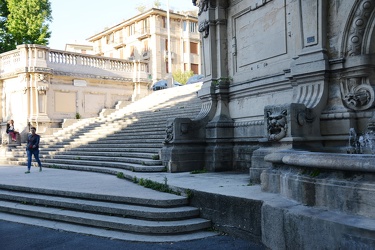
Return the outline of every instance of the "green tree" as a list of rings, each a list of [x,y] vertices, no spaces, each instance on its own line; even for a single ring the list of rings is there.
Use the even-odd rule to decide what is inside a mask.
[[[146,5],[143,4],[139,4],[136,8],[136,10],[140,12],[140,13],[144,13],[147,8]]]
[[[8,13],[7,18],[5,25],[7,31],[6,33],[11,36],[12,41],[13,40],[12,44],[14,48],[18,45],[23,44],[34,44],[47,45],[51,34],[49,30],[49,24],[52,20],[52,14],[51,5],[49,0],[4,0],[7,4]]]
[[[8,33],[8,30],[6,26],[7,16],[8,18],[9,13],[7,5],[6,0],[0,0],[0,53],[11,50],[15,48],[15,45],[13,40],[11,34]]]
[[[155,8],[159,8],[159,10],[161,6],[161,2],[159,0],[155,0],[153,5],[154,5]]]
[[[187,71],[183,72],[181,70],[177,70],[173,72],[172,71],[172,75],[174,80],[183,84],[187,84],[186,83],[189,78],[190,77],[194,75],[194,72],[190,70],[191,71]]]

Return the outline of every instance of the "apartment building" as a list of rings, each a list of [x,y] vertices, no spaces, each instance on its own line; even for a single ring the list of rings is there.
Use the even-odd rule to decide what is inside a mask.
[[[169,74],[179,69],[183,71],[191,70],[196,74],[201,74],[201,59],[200,36],[198,29],[198,21],[197,16],[189,12],[188,13],[176,12],[170,11],[170,34],[171,66],[172,72],[168,72],[168,38],[167,11],[161,9],[153,8],[142,13],[105,30],[86,39],[93,44],[94,54],[107,57],[125,59],[133,61],[144,61],[148,62],[149,79],[153,82],[164,78]]]
[[[73,52],[77,53],[93,55],[94,53],[92,44],[82,43],[77,42],[73,43],[69,43],[65,45],[65,51]]]

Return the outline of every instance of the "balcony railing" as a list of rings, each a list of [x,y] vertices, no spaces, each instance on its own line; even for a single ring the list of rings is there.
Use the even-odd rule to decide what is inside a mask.
[[[146,81],[148,76],[147,66],[147,62],[138,62],[91,55],[57,50],[53,50],[47,47],[38,45],[19,45],[16,50],[10,51],[0,55],[0,78],[3,78],[16,72],[28,71],[29,72],[42,71],[71,73],[87,75],[94,75],[106,77],[112,77],[132,79],[135,81]]]
[[[165,61],[167,61],[169,56],[169,55],[168,51],[164,51],[164,57]],[[171,59],[174,60],[176,56],[174,52],[171,52]]]
[[[137,39],[141,40],[147,38],[151,36],[150,32],[150,28],[143,28],[137,31]]]

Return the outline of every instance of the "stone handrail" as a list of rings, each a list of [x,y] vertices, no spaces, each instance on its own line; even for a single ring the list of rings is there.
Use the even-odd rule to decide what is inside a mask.
[[[138,82],[141,81],[147,81],[148,73],[148,66],[146,62],[138,62],[91,55],[51,49],[49,47],[37,45],[19,45],[16,50],[9,51],[0,55],[0,77],[2,78],[10,74],[26,70],[27,71],[40,71],[63,72],[67,73],[72,72],[76,74],[91,75],[98,75],[106,77],[128,78]]]

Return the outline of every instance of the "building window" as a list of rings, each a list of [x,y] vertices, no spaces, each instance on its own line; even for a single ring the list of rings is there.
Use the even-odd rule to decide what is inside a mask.
[[[197,23],[193,22],[190,22],[190,32],[192,33],[196,33],[197,31]]]
[[[120,54],[120,58],[123,59],[124,59],[124,49],[122,48],[119,50]]]
[[[190,42],[190,53],[194,54],[198,54],[198,43],[192,42]]]
[[[169,71],[169,65],[167,60],[166,65],[166,72],[168,75]]]
[[[135,51],[135,50],[134,46],[131,46],[130,49],[130,57],[134,57]]]
[[[165,28],[166,28],[167,24],[166,16],[165,18],[163,15],[162,20],[162,27]]]
[[[112,32],[110,35],[109,33],[106,37],[106,44],[109,44],[114,42],[114,35]]]
[[[143,30],[146,31],[147,30],[149,25],[148,26],[149,19],[147,18],[142,21],[143,23]]]
[[[191,64],[191,69],[194,73],[195,74],[199,74],[199,68],[198,64]]]
[[[187,22],[185,21],[183,21],[183,31],[186,32],[187,30]]]
[[[143,52],[147,52],[149,49],[148,44],[148,40],[144,40],[143,43]]]
[[[129,32],[128,31],[129,36],[131,36],[135,34],[135,24],[131,24],[133,25],[130,25],[128,30]]]
[[[168,39],[165,39],[165,50],[168,51]]]

